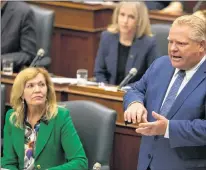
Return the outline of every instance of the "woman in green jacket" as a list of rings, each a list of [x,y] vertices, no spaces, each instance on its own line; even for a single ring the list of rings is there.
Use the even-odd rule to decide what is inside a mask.
[[[57,107],[55,92],[53,84],[47,71],[41,68],[27,68],[19,73],[16,78],[13,85],[10,102],[13,108],[7,112],[4,130],[4,137],[3,156],[1,163],[2,168],[5,168],[13,170],[20,169],[32,170],[36,169],[63,170],[86,170],[88,167],[88,162],[81,142],[73,124],[68,110],[62,107]]]

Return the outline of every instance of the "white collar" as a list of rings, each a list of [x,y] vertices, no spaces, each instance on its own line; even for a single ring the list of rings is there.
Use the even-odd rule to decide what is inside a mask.
[[[200,61],[200,62],[190,69],[185,71],[186,75],[185,76],[186,80],[189,80],[201,65],[206,59],[206,54]],[[175,71],[174,76],[177,76],[177,72],[178,73],[180,69],[176,68]]]

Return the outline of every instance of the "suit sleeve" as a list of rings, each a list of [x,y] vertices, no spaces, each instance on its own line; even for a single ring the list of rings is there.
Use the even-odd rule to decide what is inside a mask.
[[[96,78],[96,79],[97,82],[101,82],[108,83],[107,76],[106,77],[107,71],[107,66],[106,68],[105,58],[107,54],[107,44],[104,32],[101,35],[99,46],[95,62],[94,74]]]
[[[18,160],[17,155],[14,150],[12,142],[11,133],[12,129],[10,120],[9,119],[13,110],[9,110],[6,115],[6,117],[4,129],[3,150],[3,156],[1,162],[1,167],[4,168],[12,170],[18,170]]]
[[[34,15],[31,9],[23,16],[21,25],[22,27],[20,33],[21,34],[20,39],[20,51],[1,55],[2,59],[5,58],[9,58],[13,60],[14,64],[14,71],[17,70],[18,70],[24,66],[28,66],[34,58],[36,54],[36,43],[35,20]]]
[[[159,57],[159,52],[157,48],[157,45],[156,40],[153,36],[152,38],[152,41],[151,46],[148,53],[147,58],[147,68],[149,68],[149,67],[153,62],[153,61]]]
[[[205,146],[206,144],[206,120],[196,119],[191,121],[189,120],[170,120],[169,129],[169,136],[170,144],[172,148],[180,147],[193,146]]]
[[[67,159],[67,163],[64,164],[56,167],[50,168],[48,169],[51,170],[87,170],[88,168],[88,161],[85,154],[82,144],[77,133],[75,129],[70,115],[69,114],[68,110],[66,111],[67,113],[65,117],[64,117],[62,121],[64,121],[63,125],[61,129],[61,140],[62,146],[64,150],[66,159]]]
[[[153,62],[153,63],[147,70],[140,80],[136,82],[131,85],[131,89],[126,92],[124,96],[123,102],[124,108],[124,110],[126,110],[130,103],[134,102],[136,101],[141,103],[144,104],[144,102],[147,86],[149,79],[150,73],[151,75],[152,68],[155,62]]]

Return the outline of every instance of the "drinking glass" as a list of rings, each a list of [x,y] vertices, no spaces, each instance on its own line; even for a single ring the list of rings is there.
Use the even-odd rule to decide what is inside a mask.
[[[3,66],[2,70],[3,74],[10,75],[14,74],[13,73],[13,60],[11,59],[4,58],[2,61],[2,68]]]
[[[88,70],[84,69],[78,69],[77,72],[77,85],[84,86],[86,86],[88,77]]]

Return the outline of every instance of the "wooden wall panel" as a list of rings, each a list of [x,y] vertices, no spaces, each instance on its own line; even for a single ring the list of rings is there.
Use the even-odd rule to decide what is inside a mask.
[[[52,60],[51,69],[50,69],[54,74],[63,76],[67,77],[71,77],[75,78],[77,69],[82,68],[87,69],[89,74],[89,77],[92,77],[93,73],[94,64],[98,46],[98,44],[100,37],[100,33],[92,33],[79,31],[71,30],[65,30],[56,28],[55,31],[53,39],[52,56]]]
[[[10,103],[10,96],[12,88],[12,84],[5,84],[6,88],[6,100],[5,100],[7,104]]]
[[[111,159],[111,169],[114,170],[137,170],[139,150],[140,146],[141,136],[140,136],[136,133],[134,128],[119,126],[117,124],[114,139],[114,143],[113,154],[112,152],[113,157]]]

